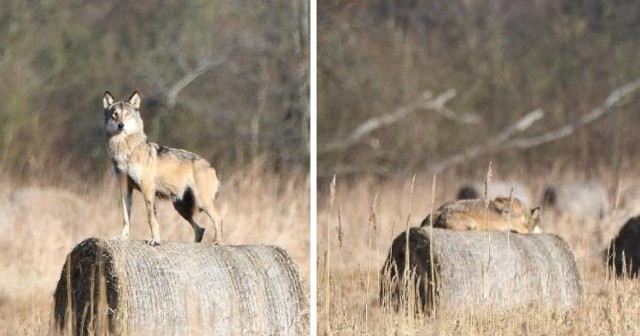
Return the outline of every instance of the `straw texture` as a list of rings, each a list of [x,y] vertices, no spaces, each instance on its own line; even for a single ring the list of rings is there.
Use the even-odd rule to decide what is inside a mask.
[[[166,242],[158,246],[149,246],[143,241],[100,240],[91,238],[79,243],[68,256],[54,295],[54,316],[58,328],[72,334],[169,335],[234,335],[241,334],[296,335],[307,327],[308,306],[302,289],[298,269],[285,251],[277,247],[256,245],[238,246],[225,246],[178,242]]]
[[[578,304],[581,296],[582,289],[575,259],[565,242],[557,236],[542,234],[520,234],[497,232],[481,232],[475,231],[459,232],[441,229],[434,229],[431,237],[430,228],[411,228],[409,232],[407,257],[407,237],[405,233],[400,234],[394,241],[382,270],[380,299],[383,305],[391,304],[397,309],[402,302],[411,302],[409,296],[417,297],[418,308],[428,311],[471,312],[478,312],[480,308],[498,312],[535,305],[556,309],[567,310]]]

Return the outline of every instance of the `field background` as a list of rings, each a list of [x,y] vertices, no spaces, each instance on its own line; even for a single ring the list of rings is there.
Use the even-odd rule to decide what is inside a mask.
[[[575,254],[584,284],[584,305],[567,321],[535,310],[485,318],[471,317],[458,321],[384,311],[377,303],[379,272],[392,240],[408,226],[418,226],[431,208],[453,199],[462,183],[484,181],[491,161],[493,180],[517,180],[532,188],[535,205],[540,203],[545,186],[564,181],[599,181],[607,187],[613,207],[616,194],[639,183],[638,148],[640,53],[640,4],[634,2],[493,0],[487,1],[413,1],[397,0],[331,1],[318,2],[318,242],[318,305],[320,334],[353,335],[408,335],[427,334],[498,335],[521,334],[546,335],[562,334],[581,335],[640,334],[640,287],[637,281],[609,279],[599,254],[629,216],[640,214],[640,209],[628,204],[601,220],[583,220],[579,212],[557,219],[544,212],[543,228],[566,239]],[[335,175],[337,181],[333,202],[329,186]],[[435,193],[431,191],[435,175]]]
[[[121,230],[121,205],[104,143],[102,96],[107,89],[118,99],[127,99],[135,89],[142,95],[141,113],[149,140],[168,146],[187,149],[211,161],[223,183],[216,204],[224,220],[225,244],[273,244],[285,248],[300,267],[309,294],[309,7],[306,1],[153,1],[0,1],[0,230],[0,335],[42,335],[48,332],[53,291],[67,253],[79,242],[89,237],[112,238]],[[193,241],[193,231],[167,202],[158,205],[161,238],[169,240]],[[135,192],[133,203],[132,239],[149,239],[150,233],[140,196]],[[201,223],[207,230],[203,242],[211,243],[211,225],[203,219]]]

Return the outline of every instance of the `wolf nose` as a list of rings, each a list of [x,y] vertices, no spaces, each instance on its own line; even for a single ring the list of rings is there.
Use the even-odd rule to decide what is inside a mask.
[[[118,129],[123,129],[124,127],[124,123],[118,123]]]

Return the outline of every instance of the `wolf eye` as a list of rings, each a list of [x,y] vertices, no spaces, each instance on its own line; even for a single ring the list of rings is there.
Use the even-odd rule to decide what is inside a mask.
[[[112,116],[113,118],[117,118],[118,116],[118,112],[113,112]]]

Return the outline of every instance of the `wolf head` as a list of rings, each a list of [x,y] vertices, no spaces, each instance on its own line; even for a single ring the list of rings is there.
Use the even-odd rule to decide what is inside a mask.
[[[532,233],[541,233],[542,231],[540,227],[540,208],[538,207],[530,210],[517,198],[498,197],[493,200],[496,207],[503,215],[507,215],[524,223],[525,227]]]
[[[143,132],[143,122],[140,116],[139,110],[141,100],[140,95],[136,90],[127,101],[116,101],[112,95],[107,90],[103,97],[103,102],[105,122],[104,125],[105,133],[110,136],[118,135],[120,134],[129,135]]]

